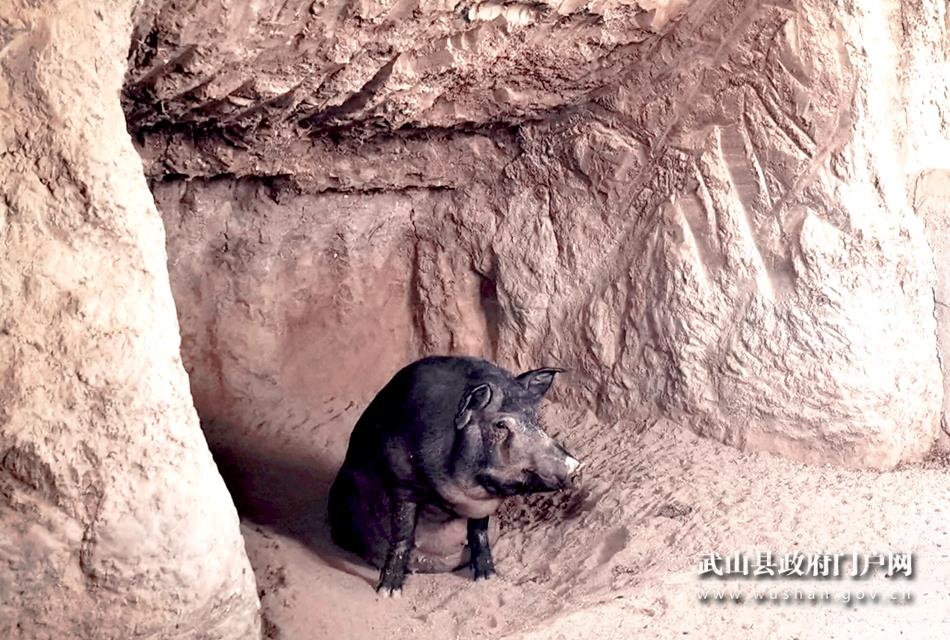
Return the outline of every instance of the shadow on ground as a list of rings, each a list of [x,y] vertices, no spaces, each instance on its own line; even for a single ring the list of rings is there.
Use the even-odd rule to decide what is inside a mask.
[[[277,533],[298,540],[330,566],[355,576],[354,565],[365,565],[364,561],[355,555],[338,547],[331,539],[327,513],[327,497],[339,464],[304,453],[245,448],[230,446],[212,446],[213,457],[234,501],[239,514],[243,520],[266,527]]]
[[[362,558],[337,546],[331,539],[327,508],[329,490],[341,462],[333,462],[306,452],[280,451],[264,447],[252,448],[230,444],[211,446],[212,454],[242,520],[267,528],[279,534],[297,540],[318,556],[330,567],[360,578],[375,588],[376,580],[369,580],[357,569],[370,567]],[[467,566],[449,572],[466,580],[472,580],[471,571]]]

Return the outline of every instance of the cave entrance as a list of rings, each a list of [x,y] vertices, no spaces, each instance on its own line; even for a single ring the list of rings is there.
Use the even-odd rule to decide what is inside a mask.
[[[881,160],[879,124],[906,121],[856,89],[891,82],[892,61],[853,57],[855,33],[890,20],[883,10],[847,16],[830,2],[791,7],[771,4],[667,2],[649,11],[621,2],[608,17],[570,8],[487,3],[457,13],[419,8],[394,17],[362,8],[208,10],[184,34],[174,9],[140,14],[123,104],[165,225],[171,284],[178,308],[183,357],[207,440],[234,497],[273,631],[293,636],[326,625],[327,634],[396,626],[422,637],[522,632],[540,617],[544,634],[658,627],[670,633],[696,620],[674,583],[692,578],[689,563],[714,545],[730,550],[755,538],[781,547],[774,520],[794,528],[815,548],[853,543],[862,527],[880,531],[880,521],[854,507],[829,524],[826,505],[883,481],[890,496],[914,495],[939,476],[932,467],[878,481],[870,472],[835,471],[788,460],[885,469],[924,457],[938,434],[942,386],[932,299],[932,256],[900,170]],[[462,590],[456,574],[420,581],[407,610],[371,610],[374,571],[336,550],[327,537],[324,498],[359,412],[399,366],[429,353],[463,353],[487,357],[513,369],[565,363],[573,378],[553,396],[551,430],[587,463],[586,483],[572,495],[515,502],[497,518],[504,533],[495,549],[509,572],[497,586]],[[796,497],[774,514],[761,513],[750,495],[773,495],[776,482]],[[933,548],[942,533],[905,530],[907,542]],[[944,157],[933,134],[913,143],[928,158]]]

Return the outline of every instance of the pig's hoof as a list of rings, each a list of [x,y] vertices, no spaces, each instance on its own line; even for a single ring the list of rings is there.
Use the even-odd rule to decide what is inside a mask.
[[[384,579],[376,588],[377,593],[383,597],[388,598],[400,598],[402,594],[402,584],[396,584],[392,581],[386,580]]]
[[[495,575],[494,567],[490,564],[475,564],[473,567],[474,581],[486,580]]]

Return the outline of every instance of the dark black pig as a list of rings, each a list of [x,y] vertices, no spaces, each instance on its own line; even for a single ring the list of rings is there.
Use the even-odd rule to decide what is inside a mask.
[[[342,466],[329,492],[329,515],[332,537],[339,546],[354,552],[381,569],[377,590],[388,596],[399,595],[407,571],[430,572],[450,571],[470,563],[477,581],[495,573],[488,538],[488,521],[506,496],[560,490],[581,464],[543,431],[538,423],[537,406],[561,368],[541,368],[515,376],[485,360],[465,357],[427,357],[405,367],[378,393],[355,425]]]

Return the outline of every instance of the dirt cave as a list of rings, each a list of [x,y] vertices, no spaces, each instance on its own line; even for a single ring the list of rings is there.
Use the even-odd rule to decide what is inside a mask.
[[[864,2],[824,0],[617,0],[510,2],[142,0],[0,2],[0,636],[7,638],[281,639],[444,638],[945,638],[950,631],[950,371],[950,60],[950,11],[943,0]],[[421,356],[439,353],[481,356],[515,372],[547,365],[565,368],[544,406],[545,427],[585,463],[571,490],[508,500],[491,525],[498,577],[475,583],[468,572],[411,576],[401,600],[383,600],[372,590],[379,572],[330,542],[325,499],[359,413],[398,368]],[[703,556],[755,553],[913,553],[913,575],[844,579],[720,580],[699,577]],[[764,591],[835,593],[828,602],[753,601]],[[744,591],[743,603],[706,599],[715,590]]]

